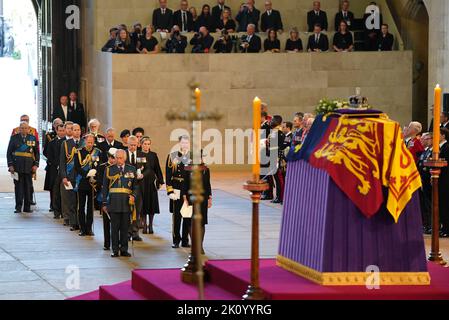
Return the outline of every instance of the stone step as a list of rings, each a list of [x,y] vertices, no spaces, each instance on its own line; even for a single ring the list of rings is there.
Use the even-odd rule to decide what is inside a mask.
[[[100,286],[99,292],[99,296],[100,300],[125,300],[123,301],[130,300],[148,300],[133,289],[132,290],[131,281],[126,281],[115,285],[107,286]]]

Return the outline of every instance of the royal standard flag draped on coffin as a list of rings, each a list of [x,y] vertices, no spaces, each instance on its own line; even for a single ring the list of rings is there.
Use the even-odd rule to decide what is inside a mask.
[[[291,150],[288,161],[307,160],[312,166],[325,170],[339,187],[353,202],[366,217],[370,218],[376,214],[384,203],[396,222],[415,192],[421,187],[421,180],[415,163],[411,154],[405,146],[400,125],[384,116],[367,117],[363,118],[345,115],[327,117],[319,116],[311,130],[304,145],[300,151]],[[388,200],[384,200],[384,187],[388,190]]]

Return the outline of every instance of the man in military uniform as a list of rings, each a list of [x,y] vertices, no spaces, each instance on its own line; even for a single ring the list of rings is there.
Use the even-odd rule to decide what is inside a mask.
[[[173,243],[172,248],[179,248],[180,242],[184,248],[190,247],[189,242],[189,237],[191,222],[191,218],[183,218],[181,214],[181,209],[183,205],[183,197],[182,190],[187,190],[184,184],[186,183],[185,178],[186,174],[185,170],[185,166],[187,166],[191,163],[190,154],[190,140],[188,136],[181,136],[179,139],[180,150],[176,152],[169,154],[166,163],[166,179],[167,193],[170,199],[170,211],[173,215]],[[180,232],[181,226],[181,220],[182,222],[182,237]]]
[[[294,115],[293,124],[293,129],[294,127],[292,139],[291,145],[293,149],[294,148],[299,145],[301,145],[301,141],[303,134],[303,124],[304,114],[300,112],[299,112]]]
[[[7,160],[10,174],[14,175],[15,193],[16,204],[15,209],[15,213],[22,213],[22,205],[24,213],[31,213],[32,192],[32,175],[36,173],[39,165],[39,159],[38,142],[34,136],[30,134],[30,129],[27,122],[21,122],[19,133],[11,137],[7,152]]]
[[[54,213],[54,218],[57,219],[62,218],[61,201],[61,197],[60,184],[61,182],[59,174],[60,156],[62,142],[65,141],[66,134],[63,123],[56,127],[57,136],[52,141],[48,143],[44,149],[44,154],[47,159],[46,174],[44,186],[44,190],[50,191],[51,207]]]
[[[94,137],[95,138],[94,147],[99,149],[101,148],[100,145],[102,143],[106,140],[104,136],[101,134],[100,133],[100,128],[101,124],[98,119],[93,119],[89,121],[88,125],[89,131],[88,133],[92,134]]]
[[[84,147],[79,149],[75,158],[76,180],[76,186],[75,188],[78,194],[78,216],[81,230],[79,234],[81,236],[93,236],[94,234],[92,230],[94,206],[94,194],[96,183],[95,179],[97,175],[97,169],[100,164],[101,155],[101,151],[93,146],[95,141],[95,136],[89,134],[84,137]],[[86,200],[87,202],[87,209],[86,206]]]
[[[142,152],[138,150],[139,141],[137,137],[132,135],[128,139],[127,159],[126,162],[129,165],[133,166],[136,170],[137,174],[136,179],[137,192],[136,193],[136,200],[137,220],[132,222],[130,226],[130,235],[134,241],[142,241],[142,239],[139,235],[139,226],[138,221],[140,221],[140,217],[143,205],[143,173],[142,166],[145,166],[141,161],[146,161],[146,157]]]
[[[137,173],[134,167],[126,164],[126,151],[122,150],[116,151],[116,164],[106,168],[103,181],[102,194],[102,199],[103,203],[102,210],[111,217],[112,252],[111,257],[118,257],[120,252],[121,257],[128,257],[132,256],[128,252],[128,229],[133,206],[135,206],[135,195],[137,190],[137,186],[135,182]]]
[[[422,188],[420,194],[421,206],[422,210],[423,230],[424,234],[432,234],[431,225],[431,215],[432,193],[431,176],[429,167],[425,166],[425,162],[431,158],[433,150],[432,149],[433,133],[426,133],[422,135],[421,141],[425,149],[425,150],[420,156],[418,163],[418,170],[419,170],[422,182]]]
[[[114,148],[110,148],[107,152],[107,156],[108,160],[107,162],[101,164],[98,168],[98,172],[96,181],[97,185],[96,189],[98,190],[96,201],[100,203],[100,208],[102,204],[102,189],[104,177],[105,172],[107,168],[116,164],[115,155],[118,149]],[[106,251],[110,250],[111,244],[111,221],[110,217],[108,213],[102,210],[103,223],[104,245],[103,249]]]
[[[30,123],[30,119],[28,115],[22,115],[20,118],[20,123],[25,122],[29,125],[29,130],[29,134],[34,136],[36,140],[36,145],[38,153],[40,154],[40,150],[39,135],[38,130],[35,128],[30,126],[29,123]],[[36,205],[34,198],[34,187],[32,182],[30,187],[31,191],[32,198],[31,201],[31,205]],[[16,127],[18,128],[13,129],[12,136],[20,133],[20,127]],[[35,172],[34,175],[36,174]]]
[[[61,147],[59,172],[61,181],[62,210],[65,222],[65,225],[71,225],[71,231],[75,231],[79,230],[79,224],[77,216],[77,195],[74,189],[76,185],[76,181],[75,158],[81,145],[81,129],[79,125],[75,124],[74,123],[72,133],[72,139],[67,140],[62,143]]]

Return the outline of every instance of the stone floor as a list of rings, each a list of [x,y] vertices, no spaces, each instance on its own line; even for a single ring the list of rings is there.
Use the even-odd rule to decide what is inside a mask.
[[[160,195],[160,202],[163,213],[155,218],[155,236],[144,236],[144,243],[134,243],[134,257],[129,259],[110,259],[109,252],[102,251],[102,218],[96,213],[94,227],[95,237],[83,238],[63,227],[60,221],[55,221],[48,211],[48,193],[37,192],[38,205],[34,214],[14,215],[12,211],[14,201],[12,193],[0,193],[0,299],[63,299],[97,289],[99,285],[112,284],[129,279],[131,270],[137,268],[177,268],[182,266],[188,255],[188,251],[184,249],[175,250],[170,248],[171,216],[167,213],[168,203],[163,191]],[[250,258],[250,215],[251,205],[246,194],[241,188],[244,176],[240,173],[216,174],[213,185],[217,188],[214,192],[214,206],[210,213],[210,224],[207,228],[205,247],[208,259]],[[261,245],[261,257],[275,257],[277,250],[282,207],[264,203],[261,207]],[[445,239],[442,244],[444,254],[449,259],[449,242]],[[79,287],[73,284],[73,270],[79,270]],[[426,239],[427,247],[430,239]]]

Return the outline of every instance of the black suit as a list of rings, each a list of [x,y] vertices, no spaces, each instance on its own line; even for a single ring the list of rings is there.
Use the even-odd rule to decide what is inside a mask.
[[[439,181],[439,196],[440,202],[439,207],[440,211],[440,222],[442,225],[442,232],[449,235],[449,168],[446,167],[442,169]],[[449,161],[449,143],[447,142],[440,148],[440,158],[444,159]]]
[[[82,128],[82,130],[86,129],[87,125],[87,121],[84,106],[83,104],[76,101],[75,101],[72,107],[72,102],[69,102],[69,104],[72,109],[72,121],[77,124]]]
[[[61,139],[56,138],[49,142],[44,150],[44,154],[47,159],[46,174],[44,186],[44,190],[49,191],[50,193],[51,207],[54,211],[54,216],[58,217],[62,216],[61,206],[60,185],[61,181],[59,175],[60,155],[62,142],[65,141],[65,137]]]
[[[193,44],[192,53],[204,53],[209,50],[212,46],[214,41],[214,39],[209,33],[206,37],[203,36],[199,38],[197,37],[193,37],[190,42],[191,46]]]
[[[123,144],[120,142],[116,140],[114,140],[113,145],[110,145],[107,140],[105,140],[100,143],[99,143],[97,147],[101,150],[102,158],[102,163],[104,163],[108,161],[108,153],[111,148],[122,149],[124,149]]]
[[[308,32],[312,32],[314,29],[315,24],[320,24],[323,30],[328,30],[328,24],[327,15],[325,11],[319,11],[319,12],[318,16],[313,9],[312,11],[308,12],[307,17],[308,28]]]
[[[185,11],[185,20],[183,25],[182,10],[178,10],[174,12],[173,17],[173,25],[178,25],[182,33],[183,32],[192,32],[194,29],[194,23],[192,14],[188,11]]]
[[[351,11],[347,11],[346,16],[345,18],[344,15],[342,11],[341,11],[337,13],[335,17],[335,31],[339,31],[340,24],[343,20],[347,22],[348,24],[349,30],[353,30],[354,19],[354,15]]]
[[[238,32],[246,32],[247,30],[247,26],[250,24],[254,24],[256,27],[256,32],[259,32],[259,26],[258,28],[260,17],[260,11],[255,8],[250,12],[248,8],[245,8],[245,9],[237,14],[236,19],[239,23]]]
[[[393,50],[394,38],[392,34],[388,33],[385,37],[383,35],[379,35],[377,44],[378,50],[379,51],[391,51]]]
[[[259,53],[262,47],[261,38],[255,34],[251,37],[251,38],[249,42],[248,41],[248,36],[243,36],[242,41],[243,43],[247,42],[249,43],[249,47],[247,48],[243,48],[242,46],[242,52],[247,53]]]
[[[129,233],[134,238],[139,237],[139,227],[138,223],[140,220],[141,213],[143,205],[143,179],[141,180],[135,179],[135,195],[136,197],[135,201],[136,207],[137,219],[130,224]],[[131,166],[135,168],[135,170],[141,169],[141,174],[143,174],[145,169],[145,163],[142,161],[146,161],[146,154],[141,151],[137,150],[134,157],[130,154],[129,150],[126,150],[127,153],[126,164]]]
[[[162,14],[162,10],[163,9],[159,8],[153,11],[152,21],[153,27],[154,25],[155,30],[171,30],[171,29],[173,25],[173,11],[170,9],[166,8],[165,10],[165,14]]]
[[[322,51],[328,51],[329,49],[329,42],[328,38],[325,34],[321,33],[319,37],[318,43],[316,40],[316,34],[311,34],[313,35],[309,36],[307,50],[315,51],[313,50],[318,49],[320,49]]]
[[[74,111],[70,106],[69,104],[67,107],[67,117],[65,114],[61,105],[57,105],[54,109],[53,111],[52,120],[53,121],[57,118],[61,119],[64,122],[69,121],[73,121],[74,117]]]
[[[276,10],[272,10],[271,14],[269,15],[268,16],[268,12],[263,13],[261,17],[261,29],[264,33],[265,32],[269,29],[273,29],[277,31],[279,30],[283,30],[283,25],[281,16],[280,12]]]

